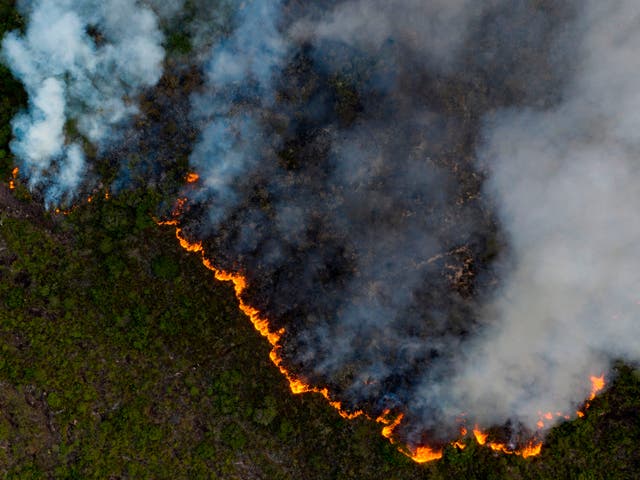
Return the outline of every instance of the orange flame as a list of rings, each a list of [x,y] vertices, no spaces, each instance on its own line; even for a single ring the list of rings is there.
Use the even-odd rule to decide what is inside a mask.
[[[400,451],[406,454],[414,461],[418,463],[423,463],[440,459],[443,454],[442,450],[434,450],[429,447],[425,446],[420,446],[414,450],[409,452],[409,455],[401,450]]]
[[[488,434],[481,431],[478,427],[479,426],[475,426],[473,432],[474,436],[476,440],[479,445],[484,445],[486,442],[488,435]]]
[[[12,170],[11,174],[12,178],[9,181],[9,187],[11,190],[15,189],[16,185],[15,182],[17,179],[19,171],[19,169],[18,167],[14,167]]]
[[[228,272],[216,267],[205,255],[202,243],[198,241],[192,242],[185,237],[180,227],[176,227],[176,237],[181,247],[187,251],[202,254],[202,264],[214,273],[216,279],[222,281],[231,281],[234,286],[235,295],[238,301],[240,310],[247,316],[257,331],[268,340],[272,347],[270,354],[270,359],[288,381],[290,389],[295,395],[309,392],[321,394],[333,408],[337,410],[340,416],[346,419],[351,419],[362,416],[369,418],[362,410],[358,410],[350,412],[343,409],[341,402],[333,400],[327,388],[320,388],[312,386],[297,378],[284,367],[282,358],[279,354],[280,347],[279,343],[285,331],[284,327],[275,332],[271,330],[268,320],[261,317],[259,311],[245,302],[242,297],[247,285],[246,278],[240,274]],[[442,458],[443,450],[431,448],[425,444],[413,447],[398,447],[399,451],[418,463],[424,463]],[[394,420],[390,420],[386,417],[390,412],[387,410],[375,420],[385,425],[380,433],[393,444],[395,443],[393,436],[396,428],[400,425],[404,417],[402,413],[398,414]],[[536,455],[540,450],[542,444],[532,444],[521,451],[514,452],[503,445],[495,443],[488,443],[490,448],[508,453],[516,453],[525,457]],[[479,444],[484,445],[488,436],[476,427],[473,431],[475,437]],[[157,223],[167,225],[176,225],[178,220],[174,219]],[[175,211],[179,212],[183,207],[185,199],[181,199]],[[466,445],[460,441],[452,443],[462,450]],[[466,435],[467,431],[462,427],[461,432],[462,436]]]
[[[423,446],[409,447],[402,447],[398,448],[399,451],[413,460],[418,463],[424,463],[430,461],[436,460],[442,457],[442,450],[436,450],[424,445]],[[377,422],[386,424],[381,433],[386,438],[393,444],[395,443],[393,436],[394,431],[404,418],[404,414],[400,413],[392,422],[387,417],[390,411],[386,410],[376,420]],[[463,445],[460,449],[465,447],[464,443]]]
[[[532,456],[536,456],[540,454],[542,446],[542,443],[530,443],[517,453],[521,455],[523,458],[527,458]]]
[[[514,450],[503,443],[495,442],[487,442],[488,434],[484,432],[476,425],[473,430],[473,434],[478,444],[487,446],[493,450],[508,454],[516,454],[526,458],[539,455],[542,448],[542,442],[532,440],[523,448]],[[591,376],[590,379],[592,385],[591,394],[582,411],[577,411],[577,416],[581,418],[585,416],[584,411],[589,407],[590,401],[594,399],[597,394],[604,388],[605,384],[604,374],[599,376]],[[537,428],[542,429],[545,425],[542,419],[551,420],[555,417],[552,412],[539,412],[540,418],[537,423]],[[570,419],[570,416],[558,411],[554,413],[556,417],[561,417],[565,419]],[[454,444],[457,446],[457,442]]]
[[[199,180],[199,176],[197,173],[193,172],[188,172],[184,180],[188,183],[194,183],[198,181]]]
[[[576,412],[577,416],[581,418],[585,416],[584,410],[589,409],[591,401],[595,398],[598,393],[604,388],[605,384],[604,373],[599,376],[590,376],[590,380],[592,385],[590,395],[587,401],[586,401],[583,409]]]
[[[509,447],[505,444],[497,442],[486,442],[486,434],[484,434],[479,438],[484,439],[485,443],[477,442],[481,445],[486,444],[491,450],[510,455],[513,454],[527,458],[539,455],[542,448],[542,442],[530,441],[526,446],[521,449],[514,449]],[[477,436],[475,440],[479,440]]]
[[[375,420],[380,423],[385,423],[386,425],[382,430],[382,435],[393,443],[395,442],[392,437],[395,429],[401,422],[405,415],[401,413],[392,421],[386,420],[386,416],[389,412],[387,409],[383,414]]]
[[[505,444],[499,443],[490,442],[486,445],[494,451],[497,451],[506,454],[512,454],[515,452],[514,451],[508,448]]]
[[[603,374],[598,377],[594,376],[589,377],[592,384],[591,395],[590,393],[589,401],[593,400],[598,393],[603,389],[605,385],[604,374]]]
[[[488,437],[488,433],[484,432],[476,425],[473,430],[473,434],[477,443],[480,445],[485,445],[493,450],[507,454],[514,454],[519,455],[525,458],[538,455],[540,452],[542,447],[542,443],[533,441],[529,442],[526,446],[518,450],[513,450],[503,443],[495,442],[487,442]]]
[[[68,215],[80,207],[81,203],[80,203],[72,205],[69,209],[64,209],[56,208],[53,213],[57,214]],[[93,200],[98,197],[93,195],[89,195],[85,198],[87,203],[92,203]],[[105,201],[110,199],[110,195],[108,191],[105,191],[104,196]]]

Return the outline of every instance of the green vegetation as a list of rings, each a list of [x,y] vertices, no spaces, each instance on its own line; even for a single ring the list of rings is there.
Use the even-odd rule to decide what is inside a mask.
[[[319,395],[292,396],[284,379],[268,359],[269,347],[238,310],[230,285],[215,281],[196,256],[181,250],[170,227],[158,227],[151,219],[152,194],[131,192],[106,201],[98,198],[66,215],[33,214],[28,201],[13,200],[0,208],[0,386],[0,471],[7,478],[292,478],[396,478],[632,478],[640,463],[635,446],[640,440],[640,375],[629,367],[620,366],[614,387],[594,401],[585,418],[568,422],[553,430],[540,457],[530,459],[501,455],[471,443],[463,452],[449,446],[442,461],[419,466],[396,451],[380,434],[378,425],[364,420],[344,421]]]

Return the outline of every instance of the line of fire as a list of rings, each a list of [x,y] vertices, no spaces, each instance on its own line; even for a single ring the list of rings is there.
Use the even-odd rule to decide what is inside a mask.
[[[384,425],[381,431],[382,436],[398,447],[398,451],[417,463],[424,463],[440,459],[443,455],[444,446],[416,445],[404,444],[396,436],[397,429],[405,420],[405,413],[386,410],[374,418],[362,410],[344,410],[342,403],[333,398],[327,387],[319,387],[308,384],[290,372],[285,366],[281,353],[281,340],[285,332],[284,328],[273,330],[268,320],[262,314],[243,299],[243,294],[247,287],[247,279],[240,273],[229,272],[219,268],[208,258],[201,242],[189,240],[184,234],[180,224],[180,217],[187,202],[187,198],[178,198],[169,220],[155,220],[158,225],[175,227],[175,235],[181,247],[188,252],[200,254],[203,265],[212,272],[216,280],[232,282],[239,308],[248,318],[257,331],[268,340],[272,348],[269,355],[272,362],[286,379],[293,394],[314,393],[322,395],[341,417],[347,420],[362,417]],[[547,423],[557,418],[572,419],[572,415],[561,411],[550,412],[537,412],[539,417],[537,424],[539,431],[534,433],[522,446],[515,445],[493,438],[492,431],[475,424],[470,428],[465,425],[463,414],[460,418],[460,437],[451,444],[462,451],[470,440],[497,452],[517,455],[527,458],[539,455],[543,444],[540,433]],[[582,417],[593,399],[605,386],[604,374],[590,376],[591,393],[581,409],[575,412],[575,416]],[[190,173],[185,177],[186,183],[196,183],[200,177],[194,173]]]

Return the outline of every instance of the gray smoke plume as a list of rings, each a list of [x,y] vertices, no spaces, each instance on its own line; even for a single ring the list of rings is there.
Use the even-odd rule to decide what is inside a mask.
[[[639,100],[635,57],[640,41],[640,7],[630,0],[570,2],[556,0],[426,1],[408,0],[299,2],[252,0],[241,4],[186,2],[185,10],[202,8],[214,33],[207,32],[198,16],[169,10],[165,17],[185,15],[185,29],[193,39],[192,61],[202,74],[202,81],[191,93],[189,123],[197,132],[189,161],[201,180],[188,188],[189,206],[182,220],[187,235],[201,239],[216,265],[245,273],[250,283],[245,299],[267,315],[274,328],[286,328],[280,351],[290,371],[315,385],[327,386],[347,409],[363,409],[374,416],[388,408],[406,415],[398,434],[411,444],[447,442],[458,435],[460,415],[485,427],[511,424],[516,444],[519,430],[535,431],[540,411],[573,413],[590,393],[589,376],[606,373],[613,359],[639,360],[638,275],[634,262],[640,238],[636,126]],[[65,122],[74,118],[79,132],[91,142],[114,142],[110,128],[137,111],[124,100],[157,81],[162,58],[156,24],[147,7],[138,7],[126,18],[150,18],[128,26],[128,37],[109,36],[112,5],[86,2],[72,13],[69,2],[50,0],[25,11],[31,21],[24,38],[15,33],[4,40],[5,58],[27,87],[32,102],[31,112],[15,119],[15,151],[26,164],[32,185],[46,184],[65,192],[76,185],[84,170],[80,143],[65,144]],[[41,38],[52,34],[37,16],[43,6],[74,18],[80,53],[59,68],[41,62]],[[151,156],[171,156],[173,145],[159,142]],[[103,44],[85,32],[92,25],[108,40]],[[107,84],[101,73],[108,63],[116,72]],[[158,55],[141,55],[146,47]],[[130,50],[134,38],[141,48]]]
[[[640,153],[639,121],[640,101],[637,58],[640,41],[640,4],[625,0],[605,3],[593,1],[585,3],[585,12],[577,22],[581,40],[575,52],[580,60],[557,105],[545,110],[511,109],[498,111],[485,120],[480,157],[490,171],[486,192],[495,199],[512,250],[513,265],[504,275],[504,285],[485,311],[492,325],[474,341],[460,372],[447,392],[459,407],[473,409],[488,422],[498,421],[508,413],[532,426],[537,412],[559,409],[569,413],[573,405],[579,404],[590,390],[584,379],[607,371],[612,357],[634,362],[640,358],[639,279],[637,267],[640,233],[638,160]],[[425,399],[430,386],[424,385]]]
[[[316,14],[298,21],[293,25],[291,33],[298,38],[306,38],[313,41],[324,41],[339,42],[373,54],[382,53],[385,44],[390,41],[400,43],[405,48],[418,56],[432,68],[442,71],[448,69],[465,43],[468,27],[472,21],[481,17],[486,6],[476,6],[472,0],[434,0],[426,2],[419,0],[391,1],[377,0],[357,0],[337,3],[334,8],[325,13],[320,6],[321,15]]]
[[[14,139],[11,148],[20,161],[22,174],[28,177],[30,187],[44,187],[46,204],[57,204],[66,197],[71,197],[87,172],[83,142],[87,141],[99,148],[114,141],[115,128],[138,111],[132,99],[141,89],[156,84],[161,74],[164,51],[161,45],[163,38],[157,24],[157,17],[149,8],[126,0],[93,1],[89,0],[24,0],[19,3],[19,10],[29,19],[24,34],[13,32],[6,36],[2,44],[3,57],[16,76],[22,81],[31,100],[29,110],[16,117],[13,122]]]
[[[212,223],[216,224],[239,200],[232,186],[239,177],[252,171],[260,160],[260,153],[265,141],[260,124],[262,112],[274,105],[273,77],[284,64],[289,47],[277,28],[281,2],[257,0],[240,6],[233,20],[236,26],[232,34],[213,47],[209,59],[204,67],[206,78],[205,92],[195,96],[193,100],[195,120],[206,123],[189,163],[202,175],[203,193],[216,205],[210,212]]]

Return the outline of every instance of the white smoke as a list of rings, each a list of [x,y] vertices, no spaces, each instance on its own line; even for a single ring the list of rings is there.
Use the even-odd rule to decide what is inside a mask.
[[[264,133],[260,124],[264,109],[271,107],[275,101],[273,83],[285,61],[289,52],[289,46],[278,30],[281,1],[255,0],[239,6],[234,17],[235,29],[229,37],[222,40],[211,49],[205,72],[207,77],[206,93],[193,97],[194,119],[206,124],[190,158],[190,164],[202,177],[202,182],[206,187],[205,194],[213,199],[215,207],[211,212],[211,219],[214,226],[237,201],[233,185],[238,178],[254,168],[258,161],[265,143]],[[253,106],[244,112],[236,107],[242,102]]]
[[[19,3],[19,9],[28,19],[25,33],[11,32],[2,41],[2,54],[5,61],[24,85],[30,99],[30,108],[13,120],[14,140],[11,146],[21,164],[21,173],[27,176],[32,187],[43,185],[47,204],[54,204],[72,196],[87,169],[81,139],[67,139],[67,130],[71,121],[83,138],[99,147],[112,140],[117,126],[138,111],[133,99],[143,88],[155,84],[161,76],[164,53],[161,43],[163,39],[155,14],[147,7],[125,0],[25,0]]]
[[[374,57],[385,53],[411,52],[410,59],[395,59],[406,67],[418,63],[429,72],[449,72],[469,61],[472,66],[488,63],[491,81],[502,77],[505,85],[530,83],[533,91],[545,84],[534,77],[565,68],[559,75],[566,81],[558,98],[523,107],[524,101],[510,100],[511,108],[482,111],[483,136],[476,154],[488,174],[483,196],[496,203],[500,222],[506,233],[510,252],[509,264],[500,272],[502,285],[482,311],[481,327],[473,328],[475,337],[460,344],[448,337],[442,350],[459,349],[448,375],[437,375],[438,368],[427,368],[404,406],[413,416],[425,411],[424,425],[429,429],[450,421],[464,412],[485,426],[503,424],[510,420],[536,431],[540,413],[550,411],[571,415],[588,396],[591,388],[589,377],[607,372],[615,358],[637,361],[640,357],[638,310],[640,278],[634,261],[640,253],[640,182],[638,166],[640,114],[637,57],[640,45],[640,5],[630,0],[582,2],[576,18],[565,25],[557,24],[557,4],[539,8],[532,2],[485,2],[471,6],[469,2],[355,1],[338,2],[334,8],[296,22],[290,33],[317,46],[326,41],[345,44]],[[420,351],[433,347],[438,340],[425,339],[423,345],[408,334],[404,339],[394,324],[406,305],[402,296],[414,289],[409,258],[429,256],[414,245],[408,249],[402,240],[402,229],[376,233],[373,248],[360,235],[368,229],[342,214],[363,262],[368,249],[380,253],[372,257],[397,266],[404,276],[359,265],[360,282],[377,287],[367,290],[355,280],[344,290],[354,307],[340,309],[338,317],[300,334],[307,344],[300,357],[310,368],[337,379],[344,369],[355,369],[353,390],[366,395],[361,378],[376,379],[375,386],[403,368],[380,356],[386,342],[403,350]],[[349,134],[368,138],[336,159],[346,172],[333,183],[338,185],[365,173],[354,192],[376,176],[370,163],[407,168],[401,147],[370,155],[371,144],[384,136],[374,124],[362,119]],[[521,67],[523,74],[509,78],[507,73],[514,58],[547,35],[548,70]],[[398,83],[390,88],[404,114],[392,113],[383,129],[390,132],[401,117],[418,118],[421,114],[419,99],[406,100],[413,85]],[[369,194],[365,201],[348,197],[344,211],[374,207],[377,196]],[[428,253],[432,241],[428,228],[410,232]],[[492,28],[486,45],[472,45],[477,28]],[[408,185],[406,180],[381,194],[388,203]],[[475,22],[490,10],[492,16],[484,27]],[[295,205],[308,200],[285,198],[286,206]],[[524,32],[509,44],[510,29]],[[466,221],[460,228],[475,229],[474,221]],[[384,47],[390,43],[402,45],[395,52]],[[334,139],[334,152],[345,142]],[[420,188],[421,193],[432,193],[433,187]],[[470,52],[479,52],[470,62]],[[405,131],[415,135],[411,125]]]
[[[577,46],[578,68],[564,92],[564,100],[554,108],[542,111],[512,109],[498,112],[486,119],[485,146],[479,152],[490,173],[486,194],[498,199],[500,217],[508,233],[514,263],[496,300],[487,308],[488,322],[492,324],[465,356],[465,367],[447,392],[452,410],[470,411],[489,424],[510,418],[523,421],[534,429],[538,411],[561,411],[571,415],[590,392],[589,376],[607,372],[613,359],[640,360],[640,274],[637,263],[640,253],[640,96],[640,68],[637,62],[640,40],[640,4],[632,0],[619,0],[611,2],[585,1],[585,12],[578,23],[583,41]],[[428,393],[429,385],[424,386],[424,396],[440,402]]]

